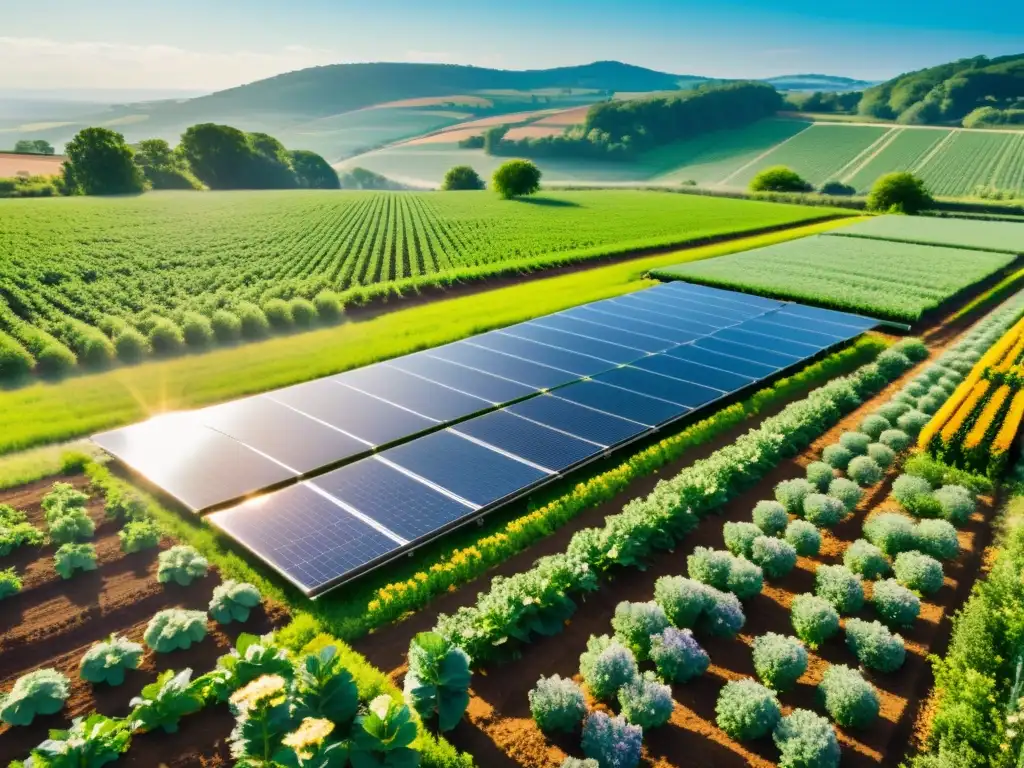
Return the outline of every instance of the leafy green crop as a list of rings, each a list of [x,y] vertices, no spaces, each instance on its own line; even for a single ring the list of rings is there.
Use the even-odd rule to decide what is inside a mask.
[[[357,718],[352,734],[352,751],[350,756],[353,768],[415,768],[419,763],[419,753],[411,747],[417,735],[417,726],[408,707],[397,703],[387,695],[381,695],[370,702],[367,713]]]
[[[131,740],[131,724],[127,720],[113,719],[96,713],[84,718],[75,718],[69,730],[51,730],[49,738],[31,750],[31,759],[25,764],[26,768],[98,768],[116,761],[129,747]]]
[[[130,705],[133,709],[130,718],[133,730],[144,732],[151,732],[160,729],[167,733],[177,732],[181,718],[198,711],[203,707],[203,702],[198,681],[191,680],[192,670],[186,669],[176,673],[172,670],[168,670],[161,674],[155,682],[144,687],[139,696],[132,699]]]
[[[105,683],[112,686],[121,685],[124,681],[126,670],[138,670],[144,651],[142,645],[130,641],[126,638],[112,634],[109,638],[92,646],[81,659],[80,666],[80,674],[83,679],[92,683]]]
[[[205,576],[208,569],[208,562],[195,548],[187,545],[177,545],[161,553],[158,558],[158,572],[157,576],[160,583],[173,583],[183,586],[188,586],[194,580]]]
[[[0,600],[20,592],[22,588],[22,581],[13,567],[0,571]]]
[[[424,721],[432,721],[436,716],[439,731],[444,732],[455,727],[461,719],[469,703],[470,660],[466,653],[434,632],[424,632],[416,635],[411,643],[408,656],[409,670],[405,679],[405,698],[408,704],[413,707]]]
[[[257,588],[251,584],[229,580],[215,587],[208,609],[210,616],[220,624],[229,624],[234,621],[245,622],[249,617],[251,610],[260,604],[261,597]]]
[[[203,640],[207,634],[206,614],[201,611],[174,609],[167,609],[157,613],[149,622],[144,634],[144,641],[149,647],[158,652],[168,652],[180,649],[188,649],[194,643]]]
[[[151,521],[143,520],[136,521],[132,520],[128,522],[118,534],[121,545],[122,551],[128,554],[134,553],[153,548],[159,544],[161,533],[156,524]]]
[[[70,579],[75,571],[89,571],[96,570],[97,566],[96,561],[97,557],[94,544],[88,543],[75,544],[69,543],[61,546],[54,555],[54,568],[63,579]]]
[[[36,716],[55,714],[61,710],[70,693],[70,683],[64,675],[53,669],[41,669],[21,676],[15,683],[10,692],[0,694],[0,721],[13,726],[30,726]]]

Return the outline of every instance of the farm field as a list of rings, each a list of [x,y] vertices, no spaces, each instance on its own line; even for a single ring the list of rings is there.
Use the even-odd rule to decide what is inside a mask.
[[[1014,258],[1007,254],[848,237],[817,236],[701,262],[658,270],[657,275],[781,298],[807,301],[814,304],[856,311],[878,317],[913,322],[967,288],[1012,263]]]
[[[0,454],[82,435],[140,420],[163,411],[196,407],[311,379],[436,345],[587,302],[635,290],[652,284],[643,277],[647,271],[688,259],[707,258],[836,228],[847,222],[839,220],[626,261],[420,305],[400,306],[379,316],[299,334],[272,338],[254,343],[130,367],[122,367],[88,376],[69,378],[58,383],[40,382],[19,388],[0,390]]]
[[[945,146],[930,160],[919,167],[917,171],[933,194],[942,197],[953,197],[969,195],[976,186],[994,186],[1001,189],[1021,190],[1020,186],[1010,186],[1024,167],[1024,154],[1020,153],[1019,134],[1012,133],[956,131]]]
[[[924,218],[903,216],[882,216],[863,219],[836,233],[845,236],[869,238],[1001,252],[1017,255],[1024,254],[1024,224],[1014,222],[982,221],[963,219]]]
[[[45,360],[44,349],[62,348],[65,361],[74,353],[85,366],[145,358],[147,345],[164,354],[266,335],[272,326],[281,332],[309,326],[325,313],[305,300],[323,301],[323,290],[341,294],[331,302],[402,292],[418,287],[530,270],[835,216],[836,210],[633,191],[565,193],[509,203],[483,192],[446,194],[301,192],[155,193],[133,199],[4,200],[0,206],[0,333],[3,346]]]
[[[0,152],[0,178],[12,177],[20,173],[27,173],[31,175],[54,175],[60,173],[64,158],[59,156],[25,155]]]
[[[867,193],[876,179],[887,173],[902,171],[913,171],[928,155],[938,145],[948,137],[948,131],[920,130],[904,128],[895,130],[894,134],[878,153],[852,175],[841,180],[851,185],[860,193]]]

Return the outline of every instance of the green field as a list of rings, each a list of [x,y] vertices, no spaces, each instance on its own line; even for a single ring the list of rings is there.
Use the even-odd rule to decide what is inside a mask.
[[[43,346],[64,345],[86,362],[100,365],[114,358],[113,342],[122,361],[136,360],[138,350],[121,350],[124,335],[146,334],[155,349],[169,353],[233,340],[239,333],[219,333],[219,324],[241,324],[242,337],[264,336],[267,324],[282,332],[304,325],[311,308],[297,299],[311,299],[325,289],[356,294],[361,298],[436,284],[533,269],[834,216],[835,210],[637,191],[572,192],[507,202],[490,193],[287,192],[156,193],[132,199],[73,198],[0,201],[0,334],[0,349],[23,347],[39,359]],[[282,316],[281,301],[291,302]]]
[[[941,141],[948,137],[949,131],[902,128],[896,130],[890,141],[871,159],[843,181],[851,185],[860,193],[866,193],[877,179],[884,174],[901,171],[913,171]]]
[[[1021,144],[1021,134],[1010,132],[985,132],[957,131],[936,155],[917,170],[933,194],[942,197],[958,197],[970,195],[977,186],[992,186],[1024,193],[1024,148]]]
[[[901,216],[882,216],[863,220],[836,233],[844,235],[906,242],[995,251],[1017,255],[1024,254],[1024,223]]]
[[[659,271],[657,275],[865,313],[873,316],[912,322],[961,291],[1011,263],[1015,259],[1008,254],[850,237],[817,236],[701,262],[684,264]]]

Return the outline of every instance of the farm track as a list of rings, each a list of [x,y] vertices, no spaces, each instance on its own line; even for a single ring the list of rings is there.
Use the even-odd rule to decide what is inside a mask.
[[[525,646],[520,659],[490,668],[474,676],[473,696],[467,718],[449,738],[459,749],[473,753],[481,765],[500,767],[555,768],[567,754],[579,754],[577,738],[549,740],[535,727],[528,709],[527,694],[541,675],[577,676],[579,659],[590,635],[611,633],[610,620],[619,601],[650,601],[657,577],[685,573],[686,556],[697,546],[723,547],[722,523],[748,519],[755,502],[772,496],[775,483],[803,475],[807,464],[819,458],[821,449],[889,399],[928,362],[911,370],[828,432],[799,456],[781,464],[759,483],[707,519],[672,553],[663,554],[645,571],[619,570],[582,604],[563,633]],[[716,727],[714,708],[719,688],[728,680],[753,675],[749,646],[755,636],[771,631],[790,634],[788,607],[795,595],[813,590],[813,573],[817,563],[838,563],[847,544],[859,537],[863,521],[873,509],[884,511],[890,502],[885,501],[898,470],[890,470],[881,484],[869,489],[855,513],[825,537],[819,558],[800,558],[797,568],[784,579],[768,582],[762,594],[745,605],[747,624],[739,637],[708,646],[712,664],[708,674],[684,686],[673,687],[677,707],[670,724],[645,736],[645,766],[660,768],[689,765],[772,766],[776,757],[770,740],[741,745],[729,739]],[[941,653],[948,641],[950,616],[966,597],[978,573],[996,501],[987,497],[961,535],[960,559],[947,565],[943,589],[922,605],[921,618],[904,634],[908,652],[906,665],[894,675],[868,675],[883,700],[880,720],[863,734],[840,733],[844,766],[894,766],[899,763],[911,738],[932,681],[928,653]],[[449,613],[474,602],[478,591],[486,589],[492,577],[522,571],[540,556],[563,550],[575,531],[597,524],[632,499],[645,495],[661,477],[669,477],[736,437],[732,433],[694,451],[652,477],[644,477],[619,496],[580,516],[555,533],[477,580],[450,593],[404,622],[379,630],[354,645],[378,667],[389,670],[397,681],[404,672],[404,652],[413,633],[432,627],[439,613]],[[795,690],[780,697],[785,709],[799,707],[815,708],[815,687],[828,663],[858,664],[839,639],[834,639],[812,656],[809,670]],[[956,339],[976,318],[937,322],[921,334],[935,357]],[[758,425],[750,421],[734,432],[740,433]],[[858,616],[874,619],[870,606]]]
[[[53,546],[18,552],[0,562],[3,567],[15,566],[24,576],[24,591],[5,600],[0,615],[0,690],[7,690],[19,676],[45,666],[63,672],[71,682],[71,695],[64,709],[56,715],[39,718],[29,727],[0,726],[0,765],[23,757],[53,729],[69,727],[72,718],[98,712],[110,716],[125,716],[129,711],[129,701],[166,669],[192,668],[197,676],[215,667],[216,659],[232,647],[240,632],[263,633],[284,622],[284,610],[276,606],[256,613],[248,622],[221,627],[210,621],[208,637],[189,650],[157,655],[148,649],[139,670],[129,673],[122,687],[95,686],[80,679],[78,665],[87,648],[115,632],[140,643],[148,621],[157,611],[174,607],[205,610],[219,578],[215,570],[187,588],[161,585],[156,579],[158,549],[129,555],[121,554],[116,525],[104,520],[102,499],[93,498],[86,509],[98,526],[93,541],[99,554],[97,571],[80,573],[65,582],[52,569]],[[179,735],[148,734],[136,736],[128,753],[117,764],[141,768],[231,765],[225,742],[234,722],[225,707],[214,707],[184,720]],[[0,501],[25,511],[34,525],[44,524],[40,501],[56,478],[49,479],[0,493]],[[82,490],[88,485],[84,477],[63,478]],[[164,539],[161,550],[174,543]]]

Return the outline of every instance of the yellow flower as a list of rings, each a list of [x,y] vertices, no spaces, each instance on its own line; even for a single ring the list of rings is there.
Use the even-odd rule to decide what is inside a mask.
[[[1010,395],[1011,391],[1009,387],[1004,384],[995,392],[983,409],[977,421],[968,434],[964,442],[964,448],[969,449],[978,447],[981,443],[992,424],[998,415],[1005,401]]]
[[[312,757],[315,752],[315,748],[322,744],[325,739],[330,735],[334,728],[334,723],[326,719],[305,718],[297,729],[283,738],[284,745],[292,748],[300,757],[307,758]]]
[[[230,701],[240,710],[246,710],[264,704],[275,706],[283,702],[286,697],[286,681],[280,675],[263,675],[237,691],[231,696]]]

